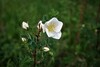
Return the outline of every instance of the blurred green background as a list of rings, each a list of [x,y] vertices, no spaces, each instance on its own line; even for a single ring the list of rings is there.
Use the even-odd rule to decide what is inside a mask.
[[[51,38],[48,41],[50,45],[51,53],[50,52],[51,56],[53,51],[53,57],[49,56],[49,54],[48,53],[45,57],[45,60],[36,67],[100,67],[100,24],[100,0],[0,0],[0,43],[0,67],[33,67],[33,59],[30,52],[27,51],[27,44],[26,47],[21,44],[23,44],[21,40],[21,35],[23,32],[21,26],[22,22],[24,21],[28,22],[31,28],[33,28],[33,31],[31,32],[35,33],[37,28],[36,27],[39,21],[42,20],[44,24],[44,22],[52,18],[52,17],[56,17],[61,21],[63,22],[62,36],[60,40],[55,40]]]

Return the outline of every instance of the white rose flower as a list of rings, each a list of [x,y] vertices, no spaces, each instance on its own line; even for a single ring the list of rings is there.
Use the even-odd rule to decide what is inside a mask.
[[[63,23],[56,18],[55,17],[53,18],[45,23],[46,24],[42,24],[42,21],[40,25],[42,26],[42,27],[43,32],[47,32],[46,33],[48,37],[51,37],[55,39],[60,39],[61,37],[61,33],[62,35],[61,31],[63,24]]]
[[[27,23],[23,21],[22,24],[22,28],[25,29],[29,28],[29,27],[28,23]]]
[[[43,49],[46,53],[47,52],[50,50],[48,47],[43,47]]]

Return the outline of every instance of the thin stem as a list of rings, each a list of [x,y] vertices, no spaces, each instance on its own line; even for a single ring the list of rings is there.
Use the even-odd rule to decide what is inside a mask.
[[[36,50],[36,48],[34,52],[33,51],[34,55],[34,66],[32,67],[36,67],[36,52],[37,54]]]
[[[34,59],[34,66],[32,67],[36,67],[37,63],[37,47],[39,40],[41,31],[42,31],[41,27],[39,30],[38,28],[38,32],[36,36],[36,47],[33,53]],[[40,25],[39,26],[40,28]]]

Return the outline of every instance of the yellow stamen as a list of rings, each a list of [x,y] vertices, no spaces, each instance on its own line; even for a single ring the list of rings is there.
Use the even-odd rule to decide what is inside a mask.
[[[53,32],[55,28],[56,25],[54,23],[50,23],[52,24],[49,24],[47,28],[48,28],[48,31]]]

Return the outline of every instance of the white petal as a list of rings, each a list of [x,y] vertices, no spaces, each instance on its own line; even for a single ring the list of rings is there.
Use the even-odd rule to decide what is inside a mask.
[[[60,39],[62,34],[61,32],[59,32],[55,33],[55,34],[52,38],[56,39]]]
[[[56,19],[55,17],[51,19],[44,24],[49,25],[51,22],[56,21],[57,21],[57,17]]]
[[[45,33],[46,29],[44,24],[42,24],[42,29],[44,34]]]
[[[55,34],[55,32],[49,32],[47,28],[46,29],[46,33],[48,37],[53,37]]]
[[[61,31],[63,24],[61,21],[57,21],[59,22],[54,22],[57,24],[55,28],[56,33],[57,32]]]
[[[48,37],[51,37],[55,39],[60,39],[62,34],[60,30],[60,32],[49,32],[47,28],[46,29],[46,33]]]

